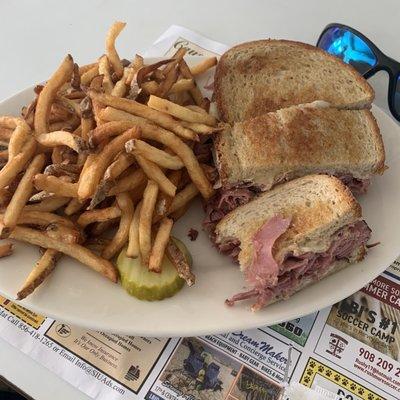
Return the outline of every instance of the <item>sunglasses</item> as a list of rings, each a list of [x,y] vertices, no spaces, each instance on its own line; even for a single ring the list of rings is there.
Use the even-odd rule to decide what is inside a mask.
[[[388,105],[393,116],[400,122],[400,63],[389,57],[379,50],[375,44],[362,34],[356,30],[345,25],[333,23],[326,26],[322,32],[317,42],[317,46],[325,51],[342,59],[346,63],[351,65],[362,75],[367,79],[374,75],[378,71],[382,70],[386,71],[389,75]]]

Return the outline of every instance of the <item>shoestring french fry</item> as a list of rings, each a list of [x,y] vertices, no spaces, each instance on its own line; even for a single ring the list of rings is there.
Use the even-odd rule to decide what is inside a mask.
[[[139,225],[140,213],[142,205],[142,201],[135,207],[134,213],[129,229],[129,238],[128,245],[126,253],[127,257],[133,258],[137,258],[140,254],[139,235]]]
[[[90,84],[94,77],[97,77],[95,76],[99,75],[99,67],[97,63],[96,64],[81,75],[81,85],[83,86],[87,86]]]
[[[104,178],[102,178],[106,181],[112,181],[119,177],[123,172],[135,162],[135,158],[132,154],[124,153],[124,152],[117,156],[117,157],[113,163],[108,167],[104,174]]]
[[[1,244],[0,245],[0,258],[6,257],[10,255],[12,255],[14,247],[15,246],[11,243],[3,243]]]
[[[196,123],[184,121],[181,121],[182,126],[186,127],[201,135],[209,135],[225,129],[225,126],[221,125],[222,126],[211,126],[204,124],[200,123]]]
[[[181,125],[169,115],[132,100],[123,98],[119,98],[109,95],[95,92],[91,90],[89,93],[91,98],[105,105],[110,106],[150,120],[164,128],[170,130],[185,139],[192,140],[196,139],[196,134],[192,131],[186,128]]]
[[[48,133],[41,134],[36,136],[36,140],[42,145],[47,147],[66,146],[74,150],[75,152],[80,153],[86,149],[86,145],[84,140],[80,136],[64,131],[57,131]]]
[[[126,24],[122,22],[118,21],[113,23],[108,32],[106,36],[106,41],[105,45],[106,49],[106,54],[110,63],[112,66],[115,73],[118,78],[121,78],[123,74],[123,66],[120,58],[117,52],[115,47],[115,43],[116,39],[121,32],[125,28]]]
[[[106,94],[111,94],[112,91],[114,86],[111,76],[110,66],[109,61],[106,55],[103,55],[99,60],[99,74],[103,76],[103,80],[102,83],[104,90]]]
[[[158,228],[150,255],[149,262],[149,270],[153,272],[160,273],[161,271],[162,261],[170,236],[173,224],[173,220],[168,218],[164,217],[161,221]]]
[[[153,162],[149,160],[138,154],[134,154],[138,163],[146,175],[148,179],[152,180],[157,183],[161,191],[172,197],[176,194],[176,187],[165,175],[159,166]]]
[[[89,143],[91,147],[95,147],[96,145],[100,143],[104,140],[120,134],[133,127],[136,125],[134,121],[111,121],[113,122],[108,122],[98,126],[89,133]],[[100,113],[103,114],[104,110]]]
[[[116,201],[119,208],[121,212],[121,216],[119,226],[110,243],[106,246],[101,254],[103,258],[108,259],[108,260],[114,257],[124,246],[128,242],[129,234],[129,230],[134,213],[134,206],[132,201],[128,193],[121,193],[116,196]]]
[[[144,65],[144,59],[140,55],[136,54],[133,60],[129,66],[127,67],[128,71],[126,82],[127,85],[130,86],[133,80],[138,72]]]
[[[39,153],[32,161],[26,170],[23,177],[20,182],[10,202],[7,207],[5,214],[3,218],[3,222],[6,227],[12,228],[16,225],[19,218],[26,203],[29,199],[31,195],[34,188],[33,183],[33,179],[37,173],[41,172],[44,166],[46,159],[45,155]]]
[[[216,65],[217,63],[217,58],[215,57],[211,57],[202,61],[190,68],[190,71],[193,76],[199,75],[205,72]]]
[[[57,94],[58,89],[65,83],[69,81],[71,78],[73,71],[74,62],[71,56],[67,55],[59,67],[46,83],[39,95],[35,112],[34,122],[34,126],[36,134],[47,133],[48,131],[48,118],[51,106]]]
[[[37,203],[29,204],[26,205],[23,210],[26,211],[36,211],[51,212],[55,211],[59,209],[65,205],[70,201],[70,197],[55,196],[51,196],[53,197],[46,198],[41,201]]]
[[[156,93],[156,95],[162,98],[166,96],[172,87],[175,82],[177,81],[179,74],[179,72],[177,66],[178,62],[176,59],[175,61],[166,66],[163,72],[164,72],[165,78],[158,86]],[[164,71],[168,68],[168,72]]]
[[[98,65],[97,61],[92,63],[86,64],[79,67],[79,73],[81,76],[81,80],[82,78],[82,76],[88,71],[92,69]]]
[[[8,159],[10,160],[16,156],[20,151],[27,139],[30,134],[31,130],[28,124],[24,120],[19,118],[15,118],[15,123],[16,127],[15,127],[9,140],[8,149]]]
[[[202,106],[203,102],[203,96],[195,81],[193,76],[187,64],[184,59],[182,59],[179,64],[179,66],[180,72],[183,78],[189,79],[193,79],[194,84],[194,88],[190,89],[189,91],[193,99],[198,106]]]
[[[34,178],[34,185],[37,190],[43,190],[49,193],[53,193],[57,196],[74,197],[78,197],[78,183],[73,183],[67,182],[60,178],[54,176],[42,174],[37,174]]]
[[[183,168],[184,166],[183,162],[181,161],[179,157],[172,155],[149,144],[141,140],[134,139],[129,142],[129,149],[127,148],[125,149],[129,152],[131,152],[136,155],[140,155],[147,159],[155,163],[159,166],[163,168],[169,169],[176,170]]]
[[[10,238],[39,246],[48,249],[53,249],[65,254],[79,261],[93,270],[101,274],[105,277],[114,282],[117,282],[118,274],[114,265],[107,260],[98,256],[79,244],[68,243],[54,239],[42,232],[29,228],[17,226],[10,234]]]
[[[97,185],[98,185],[107,168],[111,163],[113,159],[120,151],[124,149],[125,143],[131,139],[140,137],[140,130],[136,127],[135,127],[128,130],[124,133],[118,136],[105,146],[101,152],[96,155],[91,165],[82,171],[81,178],[79,183],[78,196],[81,200],[89,198],[95,193]]]
[[[151,95],[148,102],[148,106],[156,110],[164,112],[184,121],[196,123],[201,123],[212,126],[215,126],[217,121],[214,117],[208,114],[199,113],[191,110],[187,108],[176,104],[168,100],[152,95]]]
[[[145,265],[148,265],[152,244],[151,242],[152,220],[155,205],[157,198],[159,188],[155,182],[150,180],[147,185],[143,195],[142,205],[141,207],[139,219],[139,244],[142,263]]]
[[[74,215],[75,214],[82,210],[82,209],[86,207],[86,202],[81,202],[76,198],[72,198],[69,202],[67,206],[65,208],[64,213],[68,216]]]
[[[17,294],[17,299],[21,300],[25,298],[29,295],[34,292],[35,289],[41,285],[44,281],[52,272],[55,268],[57,261],[61,255],[58,251],[51,249],[47,249],[35,265],[33,269],[26,279],[24,283],[20,289]]]
[[[115,185],[111,188],[107,194],[108,196],[112,196],[123,192],[132,191],[139,188],[143,183],[147,181],[146,175],[142,169],[137,169],[130,174],[118,180]]]
[[[104,222],[113,219],[121,217],[121,209],[116,206],[112,206],[106,208],[86,211],[81,214],[77,220],[77,224],[82,228],[84,228],[92,223],[99,222]]]
[[[176,244],[173,239],[170,239],[167,244],[166,251],[167,256],[174,266],[177,271],[179,276],[184,279],[189,287],[195,285],[195,276],[191,271],[190,266],[185,256]]]
[[[176,83],[174,83],[168,93],[171,94],[173,94],[188,91],[194,88],[195,87],[194,80],[192,79],[181,78],[183,79],[179,79]]]
[[[17,225],[35,225],[45,227],[51,224],[61,224],[69,227],[74,228],[75,226],[74,222],[67,218],[51,212],[42,211],[28,210],[25,207],[20,214],[18,220],[16,221]],[[4,216],[3,219],[4,222]]]
[[[155,214],[154,218],[158,218],[159,219],[167,214],[169,208],[172,202],[173,197],[169,196],[163,192],[160,192],[158,196],[157,202],[155,208]],[[170,181],[177,187],[178,187],[182,177],[182,170],[174,170],[169,172],[167,176]]]
[[[81,231],[76,228],[77,227],[72,227],[60,224],[50,224],[45,228],[46,235],[53,239],[73,244],[74,243],[83,243],[83,237]]]

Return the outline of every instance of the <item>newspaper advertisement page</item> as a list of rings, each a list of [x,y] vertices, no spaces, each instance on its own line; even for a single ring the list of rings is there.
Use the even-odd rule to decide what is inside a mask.
[[[178,338],[143,338],[87,330],[44,317],[0,296],[0,337],[7,341],[94,399],[201,400],[293,400],[284,393],[288,384],[300,382],[302,388],[313,388],[311,399],[328,400],[400,400],[400,263],[397,259],[388,269],[357,293],[330,307],[300,318],[269,327],[200,337]],[[171,26],[144,55],[150,57],[169,56],[181,47],[185,47],[191,56],[222,54],[228,47],[181,27]],[[200,86],[211,93],[213,80],[212,74],[205,74]]]

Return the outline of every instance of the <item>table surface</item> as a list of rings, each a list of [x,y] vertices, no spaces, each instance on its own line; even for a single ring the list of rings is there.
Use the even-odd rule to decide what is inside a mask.
[[[128,23],[118,43],[120,54],[127,58],[145,49],[172,24],[182,25],[228,45],[259,38],[284,38],[314,43],[323,27],[330,22],[341,22],[357,28],[373,40],[387,54],[400,61],[399,35],[400,3],[396,0],[367,1],[363,0],[301,0],[204,0],[200,2],[193,0],[166,1],[160,0],[141,2],[134,0],[88,0],[82,1],[28,0],[0,1],[2,20],[0,27],[0,52],[2,59],[0,66],[0,101],[33,84],[45,80],[53,71],[66,53],[71,53],[79,64],[90,62],[103,52],[105,32],[114,20],[120,20]],[[0,374],[35,399],[46,400],[57,396],[58,400],[71,399],[88,399],[88,397],[16,349],[0,339]],[[370,80],[376,91],[376,104],[387,111],[387,76],[383,71]]]

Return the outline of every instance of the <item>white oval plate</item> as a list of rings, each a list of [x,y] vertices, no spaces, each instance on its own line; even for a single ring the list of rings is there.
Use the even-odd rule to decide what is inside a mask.
[[[185,216],[175,226],[174,235],[184,241],[193,256],[195,273],[197,278],[195,286],[191,288],[186,287],[174,297],[160,302],[144,302],[131,297],[118,285],[111,283],[95,272],[67,257],[61,259],[55,271],[39,289],[20,304],[44,315],[73,324],[91,329],[116,332],[124,334],[148,336],[192,336],[241,330],[274,324],[302,316],[330,305],[354,293],[388,267],[400,253],[400,242],[398,238],[398,227],[400,212],[400,162],[399,158],[400,142],[400,127],[380,109],[374,106],[373,112],[377,119],[385,142],[388,169],[383,176],[374,179],[367,195],[360,198],[364,215],[373,232],[371,242],[381,241],[380,245],[370,250],[365,260],[358,264],[353,265],[302,291],[288,300],[274,304],[256,314],[249,312],[249,304],[240,303],[230,309],[223,304],[225,299],[243,289],[244,282],[237,266],[232,263],[228,257],[222,256],[212,247],[205,233],[200,230],[203,213],[200,201],[196,202]],[[37,248],[17,242],[14,255],[0,260],[0,293],[12,300],[40,254]],[[17,116],[22,106],[28,104],[34,95],[31,87],[0,104],[0,115],[12,114]],[[186,234],[191,227],[200,231],[198,239],[191,243]]]

